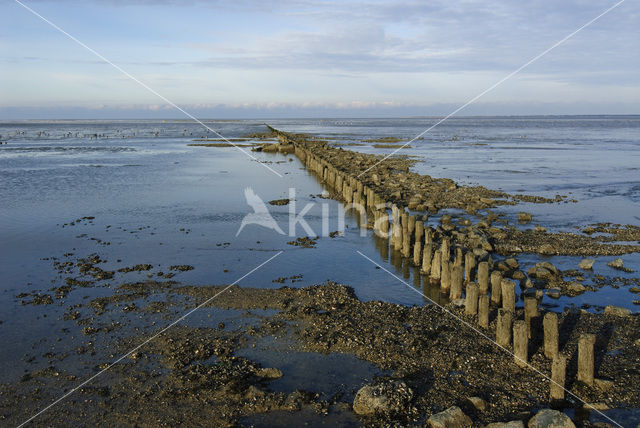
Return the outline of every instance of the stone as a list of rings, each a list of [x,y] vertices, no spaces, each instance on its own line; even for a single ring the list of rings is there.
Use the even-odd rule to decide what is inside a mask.
[[[623,267],[623,260],[620,258],[617,259],[612,261],[606,264],[609,266],[615,269],[622,269]]]
[[[528,428],[575,428],[575,425],[567,415],[559,411],[550,409],[542,409],[534,417],[529,420],[528,424]]]
[[[593,267],[595,260],[593,259],[583,259],[579,264],[579,268],[585,270],[591,270]]]
[[[523,280],[527,277],[526,276],[523,272],[519,270],[515,270],[512,274],[511,277],[512,279],[517,280]]]
[[[632,311],[628,309],[611,305],[609,305],[605,307],[604,312],[605,315],[612,315],[622,317],[632,316]]]
[[[485,428],[525,428],[525,427],[524,423],[520,420],[512,420],[514,421],[504,422],[497,422],[491,423],[485,426]]]
[[[571,281],[567,286],[567,291],[571,292],[573,294],[581,294],[585,292],[587,288],[582,284],[578,282],[575,281]]]
[[[505,264],[511,269],[517,269],[519,268],[519,264],[515,258],[508,258],[505,260]]]
[[[532,220],[532,216],[530,213],[522,212],[518,212],[518,221],[521,222],[529,222]]]
[[[413,397],[413,392],[403,381],[392,381],[374,385],[366,385],[359,390],[356,395],[353,402],[353,410],[356,414],[363,415],[371,415],[377,413],[386,413],[399,411],[403,409]]]
[[[555,277],[552,272],[545,268],[536,266],[529,269],[528,274],[532,277],[537,279],[546,280],[550,280],[554,278]]]
[[[277,368],[261,368],[256,371],[256,375],[259,377],[267,379],[277,379],[282,377],[283,375],[282,371]]]
[[[479,397],[468,397],[467,400],[476,410],[483,411],[487,409],[487,405],[486,401]]]
[[[442,412],[433,415],[428,418],[427,425],[432,428],[455,428],[472,427],[472,420],[466,415],[463,412],[459,407],[454,406]]]
[[[561,297],[561,290],[557,288],[551,288],[546,291],[546,293],[550,298],[557,299]]]
[[[544,261],[546,262],[542,262],[536,263],[536,267],[539,267],[544,268],[548,270],[553,273],[554,276],[559,276],[560,272],[552,263],[548,262]]]

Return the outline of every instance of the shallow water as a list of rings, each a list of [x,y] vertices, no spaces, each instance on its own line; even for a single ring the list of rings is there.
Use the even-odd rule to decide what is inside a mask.
[[[370,235],[361,236],[355,215],[346,215],[345,236],[319,238],[316,248],[293,247],[286,242],[308,234],[299,224],[291,237],[251,224],[235,236],[245,215],[252,211],[245,201],[245,190],[248,186],[265,201],[289,197],[289,188],[295,189],[295,206],[268,206],[282,230],[289,233],[289,209],[298,213],[308,204],[313,204],[305,218],[315,234],[322,234],[322,210],[330,212],[328,231],[338,230],[339,202],[314,196],[324,191],[321,184],[305,170],[294,156],[253,153],[255,160],[233,148],[188,147],[194,138],[213,137],[196,124],[181,121],[59,122],[0,123],[0,159],[0,273],[0,337],[7,346],[0,348],[0,367],[21,371],[17,360],[52,331],[60,331],[64,324],[59,318],[68,305],[111,292],[107,287],[79,288],[68,294],[65,305],[22,306],[19,292],[45,291],[64,282],[47,258],[73,253],[75,258],[97,253],[108,262],[100,267],[113,270],[140,263],[154,264],[153,272],[166,271],[170,265],[187,264],[196,267],[173,278],[185,284],[230,284],[281,250],[283,254],[239,283],[259,287],[304,286],[331,280],[351,285],[362,300],[381,300],[410,305],[429,302],[416,291],[423,289],[425,296],[439,302],[442,296]],[[421,157],[416,171],[504,190],[545,196],[566,195],[578,199],[578,203],[508,207],[501,210],[511,216],[524,209],[533,213],[535,222],[554,230],[569,230],[599,221],[640,225],[640,117],[566,118],[472,118],[450,119],[401,152]],[[276,120],[269,123],[282,130],[310,133],[339,143],[389,136],[411,139],[434,123],[437,119],[396,119],[392,120]],[[545,299],[543,303],[561,310],[567,305],[614,304],[637,310],[628,287],[606,287],[575,298]],[[265,130],[260,121],[211,121],[206,123],[228,138]],[[117,273],[111,284],[147,279],[147,272]],[[622,274],[604,266],[611,258],[602,257],[596,263],[603,275],[633,277],[639,274]],[[562,269],[576,268],[580,258],[558,257],[550,259]],[[635,254],[622,256],[627,267],[640,271],[640,256]],[[404,280],[392,277],[356,253],[357,249]],[[346,148],[379,154],[393,151],[363,145]],[[519,258],[525,269],[538,258],[524,255]],[[284,177],[280,178],[257,163],[266,162]],[[295,275],[303,275],[300,281],[290,282]]]

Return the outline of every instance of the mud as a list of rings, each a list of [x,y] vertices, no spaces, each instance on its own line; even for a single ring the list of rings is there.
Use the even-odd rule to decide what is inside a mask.
[[[461,308],[450,305],[447,313],[437,306],[409,307],[387,303],[358,301],[351,288],[334,282],[300,289],[284,287],[276,290],[230,287],[202,310],[241,310],[253,317],[256,310],[271,309],[276,313],[260,317],[256,323],[231,328],[213,319],[210,326],[175,326],[131,354],[121,363],[113,367],[105,378],[80,388],[66,404],[55,406],[36,420],[35,426],[78,424],[82,425],[155,426],[234,426],[254,415],[284,411],[316,414],[320,421],[347,415],[368,426],[422,426],[429,416],[455,405],[460,406],[477,427],[490,422],[530,418],[538,408],[549,406],[549,386],[542,376],[515,364],[513,358],[471,329],[461,324],[453,315],[473,324],[474,317],[464,315]],[[601,408],[640,407],[640,372],[634,369],[640,359],[640,316],[592,315],[582,311],[565,311],[560,316],[560,351],[568,357],[568,390]],[[237,354],[267,337],[292,337],[293,349],[323,354],[338,353],[352,354],[387,371],[372,383],[395,382],[409,386],[412,398],[398,411],[357,416],[352,413],[353,395],[324,397],[317,390],[275,391],[269,385],[275,379],[286,378],[290,373],[278,367],[267,367]],[[76,386],[82,377],[58,368],[53,363],[49,368],[25,374],[20,382],[0,385],[0,412],[3,422],[14,424],[53,399],[55,393]],[[119,303],[136,300],[141,295],[168,295],[169,309],[187,307],[210,298],[226,288],[222,286],[181,286],[144,282],[121,285]],[[596,347],[596,377],[607,381],[592,387],[575,382],[577,338],[581,332],[599,332]],[[85,335],[108,341],[114,357],[125,353],[141,342],[140,333],[114,340],[108,338],[120,327],[117,322],[100,327],[77,322]],[[533,337],[530,348],[530,360],[535,367],[548,376],[550,364],[544,356],[540,337]],[[483,411],[469,405],[468,397],[480,397],[488,404]],[[570,400],[563,405],[583,415],[581,402]],[[491,309],[491,325],[483,333],[493,338],[495,309]],[[77,353],[84,356],[88,349],[82,347]]]

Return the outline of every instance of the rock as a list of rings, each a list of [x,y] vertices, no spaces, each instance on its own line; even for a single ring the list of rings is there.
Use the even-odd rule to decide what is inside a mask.
[[[559,411],[550,409],[542,409],[534,417],[529,420],[528,424],[528,428],[575,428],[575,425],[567,415]]]
[[[513,420],[515,421],[503,422],[499,422],[491,423],[485,426],[485,428],[525,428],[524,423],[520,420]]]
[[[605,307],[604,312],[605,315],[612,315],[622,317],[626,317],[632,315],[632,311],[628,309],[615,306],[611,305],[609,305]]]
[[[356,414],[363,415],[371,415],[377,413],[387,413],[401,411],[413,397],[413,392],[403,381],[392,381],[374,385],[366,385],[358,391],[354,399],[353,406],[353,410]]]
[[[529,222],[532,220],[532,216],[530,213],[522,212],[518,212],[518,221],[521,222]]]
[[[561,273],[560,272],[552,263],[548,262],[544,261],[546,262],[542,262],[536,263],[536,267],[541,267],[546,269],[553,273],[553,275],[557,276]]]
[[[552,272],[542,267],[540,267],[536,266],[529,269],[528,274],[532,277],[537,279],[546,280],[550,280],[554,278],[554,276]]]
[[[482,261],[486,261],[487,257],[488,259],[489,254],[487,251],[481,248],[477,248],[473,249],[473,252],[476,257],[478,262]]]
[[[591,270],[595,261],[594,259],[583,259],[579,264],[579,268],[585,270]]]
[[[526,276],[523,271],[517,270],[512,273],[511,278],[517,280],[522,280],[526,278]]]
[[[549,297],[556,299],[560,298],[561,296],[561,290],[557,288],[551,288],[553,289],[548,289],[546,293]]]
[[[586,287],[580,283],[578,282],[572,281],[574,282],[570,282],[567,286],[567,290],[573,294],[580,294],[586,291]]]
[[[282,377],[283,375],[282,371],[276,368],[261,368],[256,371],[256,375],[259,377],[267,379],[277,379]]]
[[[455,428],[472,427],[472,420],[466,415],[463,412],[459,407],[454,406],[444,411],[430,416],[427,421],[427,426],[434,428]]]
[[[479,397],[468,397],[467,400],[476,410],[482,411],[486,410],[487,406],[487,405],[486,401]]]
[[[618,258],[606,264],[609,266],[615,269],[622,269],[623,267],[623,260],[620,258]]]
[[[510,268],[513,269],[517,269],[519,268],[519,264],[515,258],[509,258],[505,260],[506,265]]]

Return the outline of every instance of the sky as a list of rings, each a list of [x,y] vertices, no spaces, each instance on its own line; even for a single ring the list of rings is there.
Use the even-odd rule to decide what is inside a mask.
[[[203,118],[334,117],[394,117],[447,115],[614,5],[618,1],[544,0],[319,1],[291,0],[276,1],[124,0],[19,0],[157,92],[151,92],[24,8],[17,0],[0,0],[0,120],[74,118],[181,118],[185,116],[157,95],[161,95],[195,116]],[[640,0],[626,1],[460,111],[461,115],[576,114],[640,114]]]

